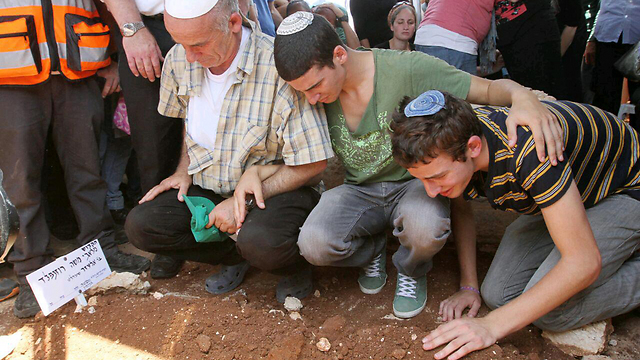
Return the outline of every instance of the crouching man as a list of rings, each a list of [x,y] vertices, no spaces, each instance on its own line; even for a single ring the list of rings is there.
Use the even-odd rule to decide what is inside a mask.
[[[394,158],[422,183],[430,197],[444,196],[451,199],[452,226],[459,248],[474,252],[467,258],[475,268],[475,232],[469,204],[464,200],[485,196],[494,208],[523,214],[507,228],[481,289],[483,299],[493,311],[483,318],[462,317],[440,326],[422,340],[426,351],[448,343],[434,358],[457,359],[472,351],[488,347],[497,340],[531,323],[543,329],[564,331],[630,311],[640,305],[640,255],[637,251],[640,243],[640,140],[638,134],[628,125],[598,108],[564,101],[543,103],[559,119],[564,131],[565,162],[552,167],[548,159],[540,161],[536,155],[535,143],[528,128],[518,128],[516,148],[508,147],[505,120],[509,113],[509,108],[481,107],[474,111],[468,103],[447,93],[428,91],[411,102],[405,97],[391,124]],[[470,303],[457,296],[461,306],[468,307]]]
[[[306,184],[326,168],[326,159],[333,156],[323,109],[311,106],[303,96],[279,78],[273,60],[273,39],[263,34],[239,14],[237,0],[201,0],[190,2],[189,6],[178,0],[167,0],[165,4],[165,25],[177,43],[166,56],[161,81],[159,111],[162,115],[185,119],[185,145],[180,163],[175,173],[150,190],[128,216],[126,230],[131,242],[139,248],[158,254],[152,263],[151,277],[166,278],[177,274],[184,260],[189,260],[222,265],[222,270],[206,279],[206,289],[213,294],[228,292],[240,284],[249,265],[284,275],[275,294],[282,303],[287,295],[302,298],[312,291],[311,266],[300,256],[297,244],[299,229],[319,198],[319,193]],[[219,242],[196,242],[190,226],[191,215],[182,195],[205,197],[217,204],[208,215],[208,227],[215,226],[222,232],[235,233],[240,226],[235,220],[233,195],[238,186],[248,182],[252,192],[259,191],[266,201],[247,214],[244,204],[238,210],[244,222],[236,242],[228,238]],[[272,170],[257,183],[257,191],[254,177],[268,169]]]

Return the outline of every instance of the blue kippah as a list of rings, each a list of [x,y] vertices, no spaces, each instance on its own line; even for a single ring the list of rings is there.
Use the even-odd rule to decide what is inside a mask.
[[[444,94],[437,90],[430,90],[425,92],[412,101],[405,107],[404,112],[405,116],[410,117],[429,115],[433,115],[445,107],[445,101]]]

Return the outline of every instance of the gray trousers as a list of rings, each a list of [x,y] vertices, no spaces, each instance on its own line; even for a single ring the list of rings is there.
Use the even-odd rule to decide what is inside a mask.
[[[431,259],[444,245],[450,233],[450,216],[448,199],[440,197],[433,199],[428,196],[419,180],[414,179],[409,181],[397,182],[384,182],[360,185],[344,184],[323,193],[318,204],[313,210],[302,227],[298,241],[301,254],[312,264],[321,266],[364,267],[386,246],[386,229],[393,227],[393,235],[397,237],[401,245],[393,257],[393,262],[399,272],[411,276],[423,276],[432,268]]]
[[[579,327],[592,322],[609,318],[632,310],[640,305],[640,253],[636,252],[640,249],[640,202],[627,195],[614,195],[606,198],[593,207],[586,210],[602,259],[602,271],[595,282],[558,307],[533,323],[540,328],[555,331],[563,331]],[[530,216],[523,215],[511,224],[506,231],[481,288],[482,296],[486,304],[493,309],[504,305],[532,287],[556,265],[561,257],[548,232],[542,215]]]

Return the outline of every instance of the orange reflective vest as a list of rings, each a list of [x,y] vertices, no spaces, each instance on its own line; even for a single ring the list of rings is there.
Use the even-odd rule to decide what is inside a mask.
[[[110,64],[110,59],[108,55],[109,29],[101,20],[92,0],[0,0],[0,85],[34,85],[46,81],[54,71],[58,71],[69,80],[79,80],[95,74],[97,70]]]

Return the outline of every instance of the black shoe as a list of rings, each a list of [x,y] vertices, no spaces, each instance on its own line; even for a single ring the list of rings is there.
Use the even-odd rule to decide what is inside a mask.
[[[171,278],[177,275],[181,268],[184,263],[184,260],[180,260],[164,255],[156,254],[151,264],[150,276],[155,279],[162,279]]]
[[[129,242],[128,238],[126,234],[123,226],[115,224],[114,229],[114,241],[117,245],[121,245],[126,243]]]
[[[0,301],[3,301],[12,297],[18,294],[19,292],[19,287],[18,283],[11,279],[5,278],[0,280]]]
[[[106,259],[112,271],[121,272],[130,272],[135,274],[139,274],[149,269],[151,262],[147,259],[141,256],[130,254],[123,253],[118,251],[112,255],[108,256]]]
[[[117,210],[110,210],[110,212],[114,222],[119,225],[124,225],[128,212],[126,209],[121,209]]]
[[[20,285],[20,291],[14,303],[14,315],[19,318],[29,318],[34,316],[41,310],[30,287],[27,283],[26,285]]]
[[[276,298],[278,302],[283,303],[285,302],[286,297],[295,297],[299,299],[302,299],[308,296],[313,291],[312,274],[311,266],[305,266],[303,269],[292,275],[286,276],[281,279],[277,285],[276,292]]]

